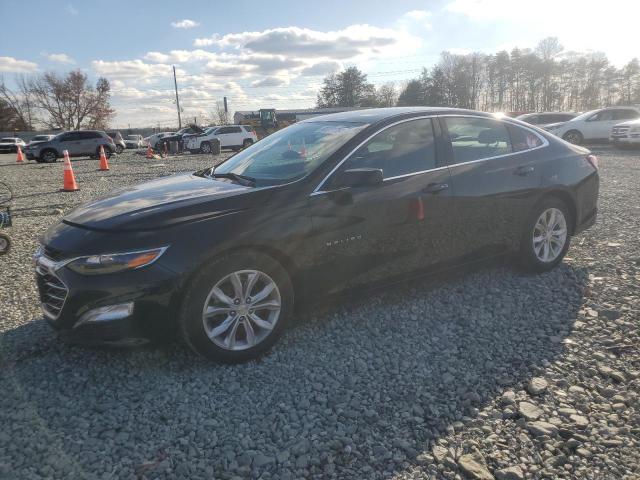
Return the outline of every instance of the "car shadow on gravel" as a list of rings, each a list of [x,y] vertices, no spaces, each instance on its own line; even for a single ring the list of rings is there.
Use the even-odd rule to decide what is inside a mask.
[[[7,411],[26,404],[38,420],[36,433],[69,460],[65,471],[95,472],[80,446],[84,442],[114,451],[113,463],[118,464],[117,452],[127,447],[128,464],[118,471],[123,476],[137,465],[147,465],[150,477],[161,473],[152,462],[163,451],[162,472],[184,470],[195,476],[215,472],[215,478],[235,475],[258,476],[265,470],[277,478],[331,475],[355,478],[390,478],[425,462],[422,454],[429,451],[440,436],[480,425],[482,406],[497,399],[506,389],[523,389],[530,379],[561,356],[581,305],[588,272],[564,263],[552,272],[537,275],[523,274],[501,263],[424,279],[417,279],[338,301],[325,308],[305,309],[274,350],[261,360],[233,366],[212,364],[195,357],[180,344],[132,350],[78,348],[59,342],[40,320],[7,332],[0,337],[3,399],[0,406]],[[33,436],[33,425],[17,414],[12,420],[12,441],[18,447]],[[203,466],[198,454],[209,452]]]

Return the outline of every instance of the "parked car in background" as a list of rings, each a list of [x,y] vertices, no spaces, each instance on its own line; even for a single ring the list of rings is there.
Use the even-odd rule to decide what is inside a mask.
[[[40,163],[49,163],[54,162],[59,158],[63,158],[63,153],[66,149],[71,157],[77,157],[84,156],[97,157],[100,153],[100,147],[103,147],[106,155],[109,156],[116,151],[116,145],[111,137],[107,135],[104,131],[88,130],[82,131],[72,131],[66,132],[56,135],[53,139],[29,145],[25,148],[25,153],[28,159],[33,159]]]
[[[44,134],[42,135],[37,135],[31,138],[27,145],[31,145],[37,143],[45,141],[49,141],[55,137],[55,135],[51,134]]]
[[[220,141],[221,148],[230,148],[235,149],[246,148],[258,140],[256,132],[252,126],[240,125],[226,125],[217,127],[209,127],[199,134],[184,135],[184,146],[192,153],[200,152],[209,154],[212,150],[211,142],[214,138]]]
[[[22,150],[26,146],[25,142],[21,138],[15,137],[6,137],[0,139],[0,153],[16,153],[19,145]]]
[[[552,124],[569,121],[577,116],[577,113],[569,112],[542,112],[538,113],[529,113],[517,116],[516,119],[523,121],[527,123],[541,127]]]
[[[231,362],[250,360],[267,351],[287,327],[296,303],[359,287],[434,271],[490,256],[513,253],[525,269],[539,272],[554,269],[567,253],[572,236],[593,225],[596,219],[599,182],[597,159],[587,149],[570,144],[517,120],[462,109],[415,107],[356,110],[313,118],[285,127],[211,168],[168,176],[122,190],[75,209],[47,231],[34,258],[42,309],[52,327],[79,340],[119,342],[172,337],[178,332],[193,350],[208,358]]]
[[[146,146],[150,145],[152,149],[156,149],[158,145],[159,140],[160,140],[165,137],[169,137],[174,135],[176,133],[174,132],[160,132],[162,133],[157,133],[143,139]]]
[[[115,153],[120,154],[126,149],[126,145],[122,136],[120,132],[118,131],[109,131],[111,132],[107,132],[107,134],[113,141],[116,147]]]
[[[145,142],[142,136],[143,135],[128,135],[124,140],[125,145],[127,149],[137,149],[146,146]]]
[[[623,122],[616,125],[612,128],[609,139],[615,146],[622,147],[640,146],[640,117],[639,119]]]
[[[178,142],[178,150],[181,151],[184,149],[184,138],[186,135],[197,134],[202,133],[203,130],[204,129],[194,124],[188,126],[183,128],[171,135],[165,136],[160,139],[157,143],[157,150],[163,151],[166,145],[167,150],[169,150],[171,142]]]
[[[640,108],[634,107],[607,107],[586,112],[566,122],[547,125],[544,129],[551,133],[573,144],[580,144],[585,141],[604,140],[608,140],[613,126],[626,120],[640,118]]]

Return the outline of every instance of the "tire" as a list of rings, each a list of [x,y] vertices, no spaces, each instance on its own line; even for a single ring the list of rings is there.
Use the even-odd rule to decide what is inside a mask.
[[[293,290],[288,274],[280,264],[270,257],[254,251],[245,251],[230,254],[217,258],[198,272],[188,286],[179,315],[179,323],[182,337],[192,350],[206,358],[227,363],[237,363],[255,359],[267,352],[282,334],[293,312],[294,299]],[[263,305],[269,304],[269,308],[251,310],[251,303],[238,303],[239,297],[230,298],[235,295],[231,279],[236,271],[241,281],[240,286],[243,290],[245,296],[250,276],[256,274],[257,280],[248,293],[257,295],[269,290],[265,287],[271,283],[275,286],[266,297],[249,301]],[[224,310],[205,319],[204,314],[205,306],[211,310]],[[215,287],[219,288],[227,302],[223,302],[213,292]],[[249,323],[253,343],[249,341],[249,331],[244,327],[245,323]],[[262,324],[253,322],[256,317]],[[237,306],[237,310],[228,310]],[[266,324],[270,328],[263,328]],[[225,342],[229,342],[225,348]]]
[[[48,149],[41,152],[39,157],[41,161],[41,163],[55,163],[57,160],[58,156],[56,151],[51,149]]]
[[[212,149],[211,144],[208,142],[202,142],[201,146],[200,147],[200,152],[204,154],[208,154],[211,153]]]
[[[542,200],[531,212],[527,219],[521,239],[519,256],[521,265],[527,270],[538,272],[548,271],[554,268],[561,262],[569,248],[571,234],[574,220],[566,203],[557,197],[549,197]],[[550,229],[543,228],[546,219],[549,225]],[[541,240],[535,241],[546,236],[549,241]],[[564,235],[560,234],[564,229]]]
[[[244,139],[242,147],[243,149],[248,147],[253,144],[253,140],[249,139]]]
[[[584,139],[583,135],[577,130],[570,130],[563,135],[563,140],[576,145],[579,145],[583,143]]]
[[[4,255],[8,253],[10,251],[11,247],[11,241],[9,236],[3,233],[0,233],[0,255]]]
[[[123,153],[124,149],[121,145],[117,145],[116,148],[116,154],[118,154],[118,155]]]

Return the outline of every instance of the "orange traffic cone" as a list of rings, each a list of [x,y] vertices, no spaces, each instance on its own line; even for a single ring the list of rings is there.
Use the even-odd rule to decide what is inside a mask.
[[[16,163],[23,163],[24,161],[24,159],[22,151],[20,146],[18,144],[17,149],[17,154]]]
[[[105,152],[103,147],[101,144],[100,149],[100,163],[99,170],[101,171],[105,171],[109,170],[109,167]]]
[[[69,156],[68,151],[64,149],[64,181],[62,191],[67,192],[71,192],[79,190],[79,188],[76,182],[72,167]]]
[[[148,146],[146,154],[146,158],[149,159],[153,158],[153,151],[151,147],[150,143],[148,143]]]

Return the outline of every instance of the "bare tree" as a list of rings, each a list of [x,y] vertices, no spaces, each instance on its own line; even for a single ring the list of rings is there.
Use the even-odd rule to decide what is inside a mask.
[[[61,128],[71,130],[78,130],[83,127],[96,128],[106,128],[109,120],[113,115],[114,111],[109,104],[110,92],[110,86],[108,80],[99,77],[95,88],[89,84],[87,75],[78,70],[70,72],[64,77],[50,71],[31,80],[30,86],[36,106],[47,115],[43,122],[50,128]]]
[[[398,93],[393,82],[388,82],[378,87],[376,94],[378,106],[383,107],[390,107],[395,106],[398,100]]]
[[[224,102],[218,100],[215,105],[214,109],[211,113],[212,121],[215,125],[226,125],[230,123],[230,119],[229,112],[224,110]]]
[[[15,82],[17,86],[13,89],[9,88],[5,83],[4,78],[0,78],[0,100],[3,104],[2,115],[0,118],[0,124],[5,125],[4,129],[21,130],[32,130],[36,121],[33,112],[33,101],[29,78],[22,75],[16,77]]]

